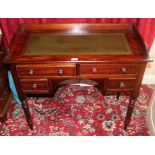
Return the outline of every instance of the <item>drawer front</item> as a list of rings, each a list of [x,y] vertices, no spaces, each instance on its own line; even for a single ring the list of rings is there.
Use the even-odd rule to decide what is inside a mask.
[[[136,74],[138,69],[138,64],[112,64],[114,65],[110,64],[102,64],[104,65],[100,64],[83,64],[81,65],[80,66],[80,74],[90,74],[94,75],[109,74]]]
[[[6,85],[8,77],[7,79],[7,69],[6,71],[5,69],[1,71],[0,74],[0,92],[2,92]]]
[[[52,76],[75,76],[76,74],[76,69],[75,65],[65,65],[67,66],[63,65],[52,66],[42,65],[17,65],[17,72],[19,77],[28,76],[49,76],[47,77]]]
[[[134,89],[135,83],[136,83],[136,79],[109,79],[108,84],[108,89],[113,89],[124,90],[128,89],[126,90],[130,90]]]
[[[40,92],[38,91],[43,92],[48,92],[49,91],[48,86],[48,80],[44,79],[36,79],[38,80],[32,79],[21,79],[20,81],[23,92]]]

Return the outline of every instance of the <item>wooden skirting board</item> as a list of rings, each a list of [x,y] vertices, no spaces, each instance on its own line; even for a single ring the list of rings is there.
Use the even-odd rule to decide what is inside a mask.
[[[4,116],[5,116],[5,115],[9,108],[12,100],[13,98],[13,97],[12,93],[11,93],[7,102],[4,109],[0,114],[0,118]]]
[[[155,89],[152,95],[152,97],[150,101],[150,105],[147,111],[147,119],[148,125],[151,135],[155,136],[155,115],[154,111],[155,105]]]

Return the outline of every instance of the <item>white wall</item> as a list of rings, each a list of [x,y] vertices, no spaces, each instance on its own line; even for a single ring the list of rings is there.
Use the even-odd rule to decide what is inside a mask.
[[[144,76],[142,83],[145,84],[155,84],[155,39],[153,43],[153,44],[149,53],[149,54],[151,58],[152,60],[153,58],[153,62],[149,63],[148,63]]]

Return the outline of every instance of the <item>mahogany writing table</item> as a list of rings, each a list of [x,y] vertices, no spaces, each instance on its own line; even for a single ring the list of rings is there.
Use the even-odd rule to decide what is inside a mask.
[[[121,92],[130,94],[130,99],[124,125],[124,129],[126,129],[130,121],[135,102],[138,95],[146,65],[150,60],[143,42],[134,25],[128,24],[33,24],[31,25],[21,25],[18,29],[10,45],[8,54],[5,61],[10,67],[20,99],[23,100],[26,94],[53,94],[58,87],[62,84],[87,83],[89,84],[98,85],[104,95],[110,92],[117,92],[118,99]],[[22,106],[26,116],[27,122],[32,130],[33,126],[29,110],[27,103],[23,102]]]

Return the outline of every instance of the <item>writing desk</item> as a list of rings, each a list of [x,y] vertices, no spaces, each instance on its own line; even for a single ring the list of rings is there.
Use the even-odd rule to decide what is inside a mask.
[[[124,129],[126,129],[130,121],[135,102],[138,95],[146,65],[150,60],[143,42],[134,25],[128,24],[33,24],[31,25],[21,25],[18,29],[11,42],[8,54],[5,59],[5,61],[9,66],[13,76],[17,91],[21,100],[24,100],[26,94],[53,94],[58,87],[63,84],[86,83],[95,85],[99,87],[105,96],[108,92],[117,92],[117,97],[118,99],[121,92],[130,94],[130,99],[124,125]],[[23,102],[22,106],[26,116],[27,121],[31,129],[33,129],[32,121],[27,103]]]

